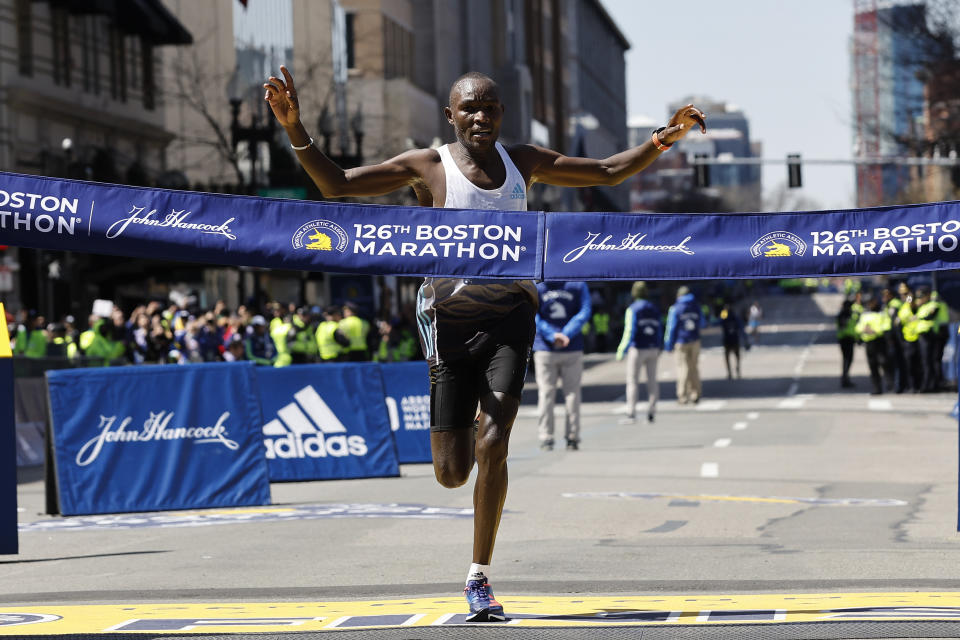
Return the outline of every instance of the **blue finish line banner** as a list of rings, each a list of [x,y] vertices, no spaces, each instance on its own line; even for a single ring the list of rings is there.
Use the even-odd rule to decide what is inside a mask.
[[[0,173],[0,244],[35,248],[282,269],[419,276],[440,275],[458,277],[477,276],[512,279],[540,278],[544,218],[536,212],[484,212],[482,218],[472,211],[331,203],[171,191]]]
[[[618,214],[479,211],[330,203],[170,191],[0,173],[0,244],[36,248],[283,269],[393,275],[565,280],[771,278],[944,270],[960,267],[960,202],[951,202],[825,212],[752,214]]]

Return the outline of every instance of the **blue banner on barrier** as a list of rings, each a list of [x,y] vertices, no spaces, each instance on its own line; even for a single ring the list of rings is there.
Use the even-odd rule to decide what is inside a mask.
[[[260,436],[261,412],[251,363],[213,363],[184,366],[149,366],[51,371],[47,372],[60,505],[63,515],[269,504],[269,485]]]
[[[303,270],[406,275],[434,275],[509,278],[539,277],[543,238],[543,216],[533,212],[472,211],[316,202],[161,190],[0,173],[0,244],[165,259]]]
[[[396,447],[398,459],[401,464],[414,463],[424,463],[432,461],[430,438],[430,395],[429,368],[426,362],[403,362],[380,365],[388,413]]]
[[[13,392],[14,386],[12,358],[0,356],[0,554],[14,554],[18,553],[16,451],[14,403]],[[0,341],[5,339],[5,333],[0,333]],[[5,332],[5,328],[0,323],[0,332]],[[0,305],[0,315],[4,312]]]
[[[392,476],[399,475],[398,463],[388,420],[379,366],[372,363],[297,365],[281,368],[257,368],[256,373],[264,417],[262,432],[271,481],[289,481]]]
[[[743,214],[640,214],[546,213],[547,245],[544,261],[544,280],[686,279],[769,278],[923,271],[957,268],[960,264],[960,203],[954,202],[829,212]]]

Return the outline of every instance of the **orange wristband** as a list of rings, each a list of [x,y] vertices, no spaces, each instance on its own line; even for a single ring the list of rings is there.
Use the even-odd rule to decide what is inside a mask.
[[[669,150],[672,146],[672,144],[665,144],[661,143],[658,136],[658,132],[663,130],[664,128],[653,131],[651,138],[652,142],[657,149],[663,151]]]

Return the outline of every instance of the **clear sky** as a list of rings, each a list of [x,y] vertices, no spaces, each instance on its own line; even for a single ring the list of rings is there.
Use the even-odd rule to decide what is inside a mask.
[[[853,26],[853,0],[600,0],[633,46],[627,53],[628,116],[645,115],[662,122],[667,119],[667,104],[692,94],[705,95],[716,100],[738,104],[749,120],[752,140],[764,143],[763,157],[773,158],[796,152],[810,158],[852,158],[852,120],[849,52]],[[819,208],[851,208],[855,200],[854,171],[852,165],[807,166],[803,167],[803,188],[796,195],[816,202]],[[786,181],[787,168],[783,164],[763,166],[763,188],[766,195]]]

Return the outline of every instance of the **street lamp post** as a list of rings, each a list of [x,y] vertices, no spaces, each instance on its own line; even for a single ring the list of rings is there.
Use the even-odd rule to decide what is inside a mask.
[[[230,98],[231,110],[231,142],[235,154],[241,141],[247,142],[248,153],[251,165],[250,179],[248,189],[251,194],[255,194],[257,186],[257,166],[259,157],[258,148],[258,142],[271,142],[274,138],[274,120],[268,117],[265,126],[260,125],[260,117],[256,114],[251,115],[251,124],[247,126],[242,126],[239,121],[239,113],[242,102],[239,98]]]
[[[342,168],[351,168],[361,166],[363,162],[362,142],[365,134],[363,120],[362,107],[358,104],[357,110],[350,122],[356,146],[356,154],[347,153],[347,145],[342,143],[342,154],[333,154],[331,150],[331,141],[334,131],[333,120],[326,105],[318,118],[317,126],[323,139],[323,153]]]

